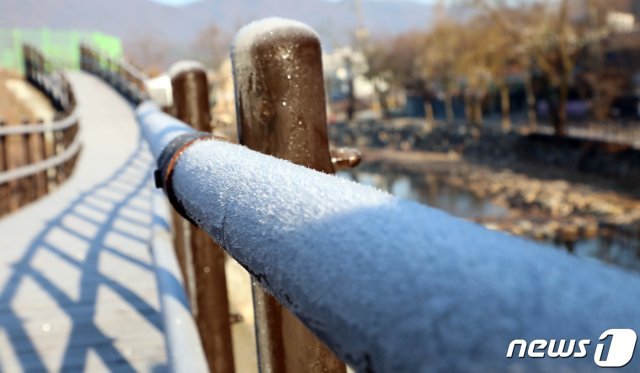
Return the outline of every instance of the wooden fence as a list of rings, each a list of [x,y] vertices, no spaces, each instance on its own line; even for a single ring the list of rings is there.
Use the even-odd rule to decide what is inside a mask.
[[[504,356],[512,340],[544,338],[597,338],[611,327],[640,328],[640,303],[627,296],[640,291],[639,279],[596,262],[581,260],[548,247],[490,230],[409,201],[401,200],[371,188],[337,179],[328,173],[359,163],[356,151],[346,149],[331,151],[328,146],[320,45],[317,35],[307,27],[294,21],[268,20],[247,26],[236,37],[232,52],[240,145],[226,143],[211,136],[206,75],[201,65],[186,62],[171,71],[174,105],[170,116],[151,102],[143,102],[136,110],[142,134],[157,161],[156,182],[174,208],[175,255],[172,275],[181,272],[182,278],[171,286],[175,299],[188,300],[200,335],[200,342],[176,337],[176,327],[169,324],[166,343],[170,356],[184,358],[171,360],[171,370],[181,372],[195,371],[190,361],[205,359],[211,372],[233,372],[223,249],[252,274],[259,367],[261,372],[345,372],[345,363],[359,372],[488,371],[593,371],[598,368],[588,359],[508,359]],[[124,75],[116,79],[111,76],[119,68],[92,61],[95,72],[117,87],[132,81]],[[137,104],[145,92],[129,94]],[[159,281],[161,297],[165,298],[164,284],[172,281]]]
[[[90,45],[80,44],[80,65],[81,69],[102,78],[120,93],[133,103],[139,103],[148,98],[146,91],[145,82],[147,78],[136,66],[124,60],[111,58],[102,54]]]
[[[172,214],[175,254],[185,282],[186,297],[191,300],[191,310],[197,325],[209,368],[214,372],[231,372],[235,371],[232,350],[229,309],[224,268],[224,251],[209,238],[208,234],[181,216],[176,210]],[[300,321],[258,286],[254,285],[253,291],[256,316],[260,371],[299,372],[313,365],[319,371],[343,372],[346,367]],[[299,113],[306,119],[303,127],[297,122],[281,123],[271,128],[272,133],[267,135],[272,139],[297,133],[306,146],[295,151],[288,150],[285,144],[276,140],[260,151],[328,172],[354,167],[360,162],[360,153],[352,149],[329,149],[326,130],[325,100],[323,95],[312,97],[304,94],[304,88],[300,86],[283,94],[301,98],[307,97],[305,113]],[[184,61],[175,64],[170,71],[174,100],[173,107],[162,109],[198,130],[210,133],[212,120],[209,105],[209,88],[205,67],[196,62]],[[129,63],[115,60],[102,56],[89,46],[81,46],[81,65],[84,70],[102,78],[136,105],[148,98],[144,85],[144,74]],[[312,39],[310,44],[300,51],[301,55],[312,52],[308,62],[312,62],[308,76],[323,93],[320,43]],[[261,136],[266,134],[244,129],[238,141],[258,143]],[[283,71],[269,71],[263,78],[274,76]],[[307,159],[304,154],[313,156]]]
[[[43,93],[56,111],[53,122],[45,122],[40,120],[36,123],[11,124],[0,122],[0,215],[9,213],[41,197],[64,182],[72,173],[81,149],[79,130],[79,120],[74,93],[64,74],[54,71],[52,63],[33,47],[27,45],[23,47],[25,79]]]

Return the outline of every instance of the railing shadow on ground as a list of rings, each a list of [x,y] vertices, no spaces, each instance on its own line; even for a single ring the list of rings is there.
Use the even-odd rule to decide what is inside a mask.
[[[140,138],[137,147],[125,162],[110,177],[79,194],[67,207],[53,218],[30,243],[24,254],[12,267],[12,271],[0,292],[0,332],[3,328],[24,371],[45,371],[49,369],[42,354],[37,348],[24,323],[29,320],[11,306],[16,299],[25,280],[30,279],[40,287],[71,320],[71,328],[59,369],[82,369],[86,367],[89,351],[93,350],[107,367],[121,371],[136,371],[127,357],[114,345],[115,340],[106,335],[97,324],[95,320],[99,289],[104,286],[115,293],[130,306],[154,329],[162,331],[158,311],[125,283],[121,282],[102,273],[100,267],[102,254],[110,254],[133,265],[146,272],[153,274],[152,265],[131,253],[133,248],[146,256],[149,237],[142,237],[123,227],[132,226],[150,236],[155,217],[152,216],[150,179],[152,159]],[[43,251],[47,251],[80,271],[78,297],[75,301],[48,276],[34,266],[34,256]],[[89,246],[79,255],[70,254],[64,247],[70,240],[55,240],[60,233]],[[112,232],[128,243],[125,251],[110,242]],[[69,224],[69,220],[79,220],[83,222],[79,224]],[[141,207],[139,202],[144,202],[147,207]],[[163,369],[158,365],[154,370]]]

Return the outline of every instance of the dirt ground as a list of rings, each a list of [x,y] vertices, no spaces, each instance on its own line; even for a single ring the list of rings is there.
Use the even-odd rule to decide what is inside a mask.
[[[23,118],[36,119],[32,117],[31,110],[22,103],[7,87],[6,82],[13,79],[22,79],[18,74],[4,70],[0,70],[0,118],[4,119],[5,122],[10,123],[19,123]]]
[[[46,122],[53,120],[55,112],[48,98],[34,87],[24,80],[22,76],[15,72],[4,70],[0,70],[0,118],[4,119],[7,124],[17,124],[26,119],[30,122],[33,123],[40,119]]]
[[[533,172],[529,174],[510,169],[489,167],[468,163],[455,153],[408,152],[392,150],[363,149],[363,164],[379,163],[392,165],[393,169],[400,169],[424,176],[426,182],[439,181],[455,188],[467,191],[498,206],[508,209],[509,214],[501,218],[482,218],[478,222],[492,228],[541,240],[558,239],[574,242],[580,239],[592,238],[603,234],[603,230],[610,231],[626,231],[640,225],[640,198],[631,190],[623,190],[619,184],[606,185],[598,176],[585,177],[581,180],[539,177]]]

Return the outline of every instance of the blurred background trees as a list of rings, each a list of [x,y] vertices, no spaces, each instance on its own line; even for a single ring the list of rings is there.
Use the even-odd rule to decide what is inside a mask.
[[[453,123],[462,112],[467,123],[479,126],[486,122],[485,115],[501,117],[497,120],[506,131],[511,128],[515,102],[523,117],[519,120],[535,127],[540,117],[552,126],[556,135],[565,136],[568,122],[573,119],[589,118],[602,121],[613,117],[638,116],[637,74],[640,70],[640,36],[635,15],[640,11],[640,2],[631,0],[536,0],[520,1],[498,0],[460,0],[455,3],[472,11],[463,17],[454,17],[443,11],[427,30],[406,32],[396,36],[370,40],[365,52],[369,66],[367,76],[372,80],[385,115],[389,115],[389,91],[404,89],[406,93],[423,99],[426,119],[433,120],[434,105],[439,105],[440,116],[448,123]]]
[[[590,125],[614,121],[622,124],[640,119],[640,0],[452,0],[430,5],[423,27],[412,27],[393,32],[367,27],[369,13],[363,12],[358,0],[349,0],[354,9],[346,7],[337,13],[342,17],[352,17],[351,41],[333,42],[329,35],[336,30],[322,31],[328,98],[335,120],[349,120],[376,115],[386,118],[398,116],[425,116],[428,123],[464,123],[474,127],[493,126],[508,131],[513,127],[549,125],[557,136],[565,136],[569,124]],[[206,24],[188,42],[169,44],[165,41],[144,36],[128,41],[129,56],[149,70],[163,71],[176,56],[202,61],[225,89],[214,96],[231,101],[230,74],[227,61],[229,45],[234,31],[217,23]]]

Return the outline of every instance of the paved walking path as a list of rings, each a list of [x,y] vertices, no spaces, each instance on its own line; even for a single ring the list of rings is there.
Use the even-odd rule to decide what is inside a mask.
[[[143,144],[130,106],[116,93],[97,78],[80,73],[71,73],[70,77],[80,104],[83,150],[74,174],[58,191],[0,220],[0,372],[77,371],[97,372],[104,371],[166,371],[166,361],[155,279],[148,247],[152,219],[151,208],[151,156]]]

